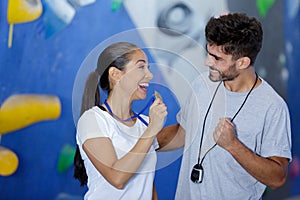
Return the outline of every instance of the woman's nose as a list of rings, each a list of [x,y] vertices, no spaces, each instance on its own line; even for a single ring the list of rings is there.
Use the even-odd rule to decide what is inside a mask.
[[[146,79],[147,77],[150,81],[153,77],[153,75],[149,69],[147,69],[146,75]]]

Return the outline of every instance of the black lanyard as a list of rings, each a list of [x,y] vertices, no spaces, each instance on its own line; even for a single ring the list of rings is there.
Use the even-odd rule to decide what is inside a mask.
[[[197,163],[193,168],[191,176],[191,180],[196,183],[200,183],[202,182],[203,174],[203,169],[202,164],[206,155],[207,155],[209,151],[213,149],[217,144],[216,142],[210,149],[209,148],[202,158],[200,161],[200,158],[202,146],[204,134],[204,131],[207,117],[210,110],[215,97],[220,85],[221,85],[222,81],[218,84],[218,85],[211,100],[205,116],[203,121],[203,125],[202,129],[200,142],[198,156]],[[258,76],[256,73],[256,79],[252,87],[248,93],[247,94],[243,102],[233,117],[232,116],[231,122],[233,122],[233,121],[243,107],[247,100],[250,94],[253,90],[258,80]]]

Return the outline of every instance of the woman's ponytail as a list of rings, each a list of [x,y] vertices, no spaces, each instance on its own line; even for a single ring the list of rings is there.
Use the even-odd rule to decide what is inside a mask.
[[[99,74],[95,71],[89,75],[89,76],[86,82],[84,91],[82,99],[81,110],[80,115],[81,115],[87,110],[100,103],[100,94],[98,86]],[[79,180],[81,186],[83,186],[87,184],[88,177],[86,171],[83,160],[80,153],[79,147],[77,144],[77,146],[74,159],[74,175],[73,173],[74,178]]]
[[[86,82],[84,92],[82,98],[81,110],[80,115],[81,115],[87,110],[100,103],[99,101],[100,97],[100,94],[98,86],[99,77],[98,72],[94,71],[91,73],[90,73]]]

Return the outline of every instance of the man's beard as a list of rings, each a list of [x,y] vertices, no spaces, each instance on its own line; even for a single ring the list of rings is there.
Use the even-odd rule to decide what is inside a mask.
[[[210,69],[215,71],[219,73],[219,77],[218,78],[214,78],[210,73],[209,76],[210,80],[214,82],[223,81],[231,81],[235,79],[235,78],[239,76],[239,74],[235,69],[235,63],[229,67],[228,71],[224,73],[225,72],[222,72],[214,67],[211,66],[209,67]]]

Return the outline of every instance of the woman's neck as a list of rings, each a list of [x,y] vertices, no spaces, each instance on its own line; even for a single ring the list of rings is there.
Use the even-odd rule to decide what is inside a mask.
[[[111,95],[106,100],[111,110],[113,115],[120,120],[124,120],[130,118],[132,115],[131,107],[132,103],[129,98],[126,98],[121,96]],[[102,105],[105,106],[107,110],[110,110],[106,107],[108,106]]]

